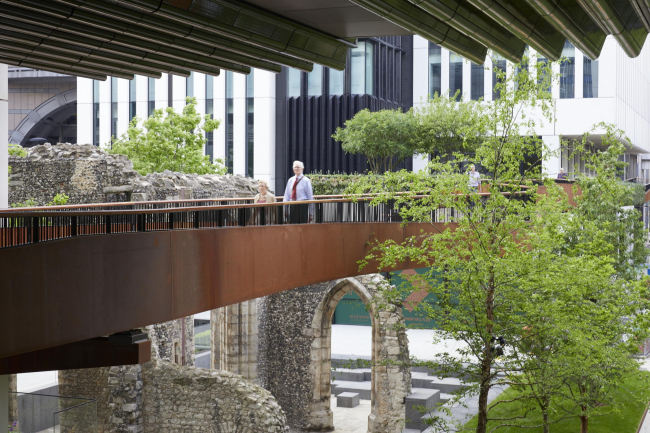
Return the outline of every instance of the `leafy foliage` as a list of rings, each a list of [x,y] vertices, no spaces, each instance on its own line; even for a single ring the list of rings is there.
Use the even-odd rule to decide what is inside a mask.
[[[438,302],[418,304],[417,310],[440,323],[440,337],[464,342],[465,346],[452,353],[441,354],[437,362],[427,364],[442,374],[462,375],[472,383],[465,393],[478,395],[477,433],[486,433],[488,420],[502,426],[541,427],[548,431],[554,401],[567,401],[561,417],[580,417],[585,433],[589,417],[599,402],[608,401],[610,410],[618,410],[607,394],[639,366],[630,356],[638,352],[637,343],[648,336],[650,299],[647,280],[638,278],[635,269],[646,260],[641,249],[645,238],[638,231],[638,214],[620,212],[620,189],[617,177],[621,132],[611,129],[607,151],[594,153],[590,162],[596,169],[596,178],[584,181],[583,195],[573,207],[563,186],[547,178],[540,186],[541,164],[531,164],[522,170],[519,163],[532,155],[547,158],[554,154],[546,147],[535,130],[542,122],[552,120],[553,102],[546,90],[554,76],[550,64],[537,64],[536,75],[524,68],[509,77],[497,70],[500,97],[485,107],[468,137],[486,133],[471,159],[456,152],[454,160],[433,159],[428,172],[385,173],[380,179],[362,179],[349,192],[376,192],[374,203],[395,200],[405,223],[422,223],[427,229],[401,243],[375,241],[373,251],[361,264],[392,268],[407,260],[413,267],[427,267],[431,271],[413,277],[408,288],[385,288],[379,298],[399,302],[414,288],[427,287]],[[486,398],[492,386],[509,384],[521,392],[515,401],[501,401],[500,405],[527,403],[527,410],[541,414],[541,421],[490,413]],[[460,169],[465,162],[476,163],[491,173],[488,196],[470,187],[468,174]],[[428,191],[428,197],[415,199],[396,191]],[[451,209],[444,223],[432,223],[432,215]]]
[[[367,157],[370,169],[374,173],[381,173],[392,170],[406,158],[413,155],[416,133],[416,122],[412,113],[403,113],[398,110],[383,110],[374,112],[364,109],[356,114],[353,118],[346,121],[345,128],[338,128],[332,138],[342,143],[342,148],[348,153],[356,154],[361,153]]]
[[[417,135],[415,151],[419,153],[432,154],[447,154],[451,152],[466,151],[474,151],[483,140],[486,134],[483,123],[479,121],[485,109],[479,101],[460,101],[460,90],[451,98],[447,95],[440,95],[436,93],[433,97],[420,106],[412,109],[417,121]]]
[[[196,110],[196,98],[188,97],[184,108],[181,114],[177,113],[171,108],[154,110],[153,114],[143,122],[143,128],[137,127],[141,119],[134,117],[126,133],[118,140],[114,141],[108,152],[126,155],[133,163],[135,170],[142,175],[167,170],[178,172],[201,174],[225,174],[227,170],[220,159],[211,164],[208,156],[203,155],[203,149],[206,139],[203,132],[213,131],[221,123],[217,120],[211,119],[209,115],[201,116]]]
[[[337,195],[344,194],[347,189],[352,185],[358,182],[364,175],[356,174],[333,174],[311,173],[308,175],[312,183],[313,191],[314,195]]]

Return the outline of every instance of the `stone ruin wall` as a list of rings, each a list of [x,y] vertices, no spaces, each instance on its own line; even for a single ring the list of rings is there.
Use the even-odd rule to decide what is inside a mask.
[[[285,415],[271,394],[266,390],[230,372],[182,367],[159,361],[153,361],[143,365],[145,433],[173,433],[177,432],[200,433],[204,432],[227,433],[283,433],[287,431]]]
[[[134,171],[132,163],[126,156],[110,154],[92,145],[82,145],[60,144],[54,146],[47,144],[26,149],[29,154],[25,157],[9,157],[9,165],[13,168],[9,181],[9,203],[22,203],[29,199],[34,199],[38,205],[46,205],[57,193],[64,193],[70,197],[68,204],[83,204],[110,201],[126,201],[130,195],[134,201],[170,200],[179,199],[202,199],[228,197],[253,197],[257,192],[257,182],[250,178],[228,175],[198,175],[172,172],[154,173],[143,176]]]
[[[260,384],[271,392],[285,412],[289,426],[300,431],[330,431],[334,427],[330,404],[331,319],[338,301],[349,291],[354,290],[366,303],[373,319],[373,405],[368,428],[368,433],[398,433],[402,431],[405,414],[405,399],[411,389],[408,343],[401,308],[388,303],[380,309],[376,306],[379,285],[386,283],[380,274],[373,274],[316,284],[282,292],[260,299],[258,305],[259,337],[258,360],[258,373]]]

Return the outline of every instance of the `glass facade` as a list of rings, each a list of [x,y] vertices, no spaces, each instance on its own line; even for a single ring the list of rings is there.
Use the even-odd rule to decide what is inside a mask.
[[[575,98],[575,47],[567,40],[564,45],[562,56],[564,59],[560,64],[560,99]]]
[[[548,65],[548,60],[544,57],[537,57],[537,84],[541,84],[545,77],[544,78],[545,72],[541,69],[547,65]],[[551,83],[547,83],[547,87],[543,90],[550,94],[551,92]]]
[[[494,54],[492,60],[493,65],[492,68],[492,96],[493,100],[499,99],[501,95],[501,89],[496,87],[500,80],[499,75],[501,72],[506,73],[506,60],[501,56],[495,53]]]
[[[254,69],[251,69],[251,73],[246,78],[246,107],[247,111],[246,118],[246,176],[250,177],[254,177]]]
[[[186,97],[194,97],[194,73],[193,71],[189,74],[191,75],[186,78]]]
[[[357,48],[350,49],[350,59],[351,83],[350,94],[365,94],[374,95],[374,44],[368,41],[357,42]]]
[[[436,92],[439,96],[441,93],[441,47],[433,43],[429,43],[429,52],[428,54],[429,58],[428,93],[430,98],[432,98]]]
[[[136,78],[129,81],[129,122],[136,116],[136,97],[137,99],[136,92]]]
[[[338,71],[333,69],[329,69],[329,94],[339,96],[344,94],[345,85],[344,87],[345,79],[345,71]]]
[[[583,62],[583,98],[598,98],[598,60],[592,60],[585,56]]]
[[[117,132],[118,110],[118,79],[115,77],[111,77],[111,141],[117,137]]]
[[[478,65],[471,62],[471,100],[478,100],[484,97],[484,72],[485,70],[483,65]]]
[[[154,110],[155,110],[155,79],[150,77],[148,79],[148,94],[147,111],[148,111],[147,115],[150,116],[152,115]]]
[[[310,73],[307,74],[307,92],[308,96],[321,96],[322,92],[323,66],[316,64],[314,64],[313,69]]]
[[[293,68],[289,68],[287,76],[287,97],[291,98],[292,97],[301,97],[301,78],[302,74],[301,71]]]
[[[225,127],[226,143],[225,161],[228,173],[233,174],[233,148],[234,144],[233,137],[234,122],[233,107],[233,71],[226,71],[226,123]]]
[[[100,145],[99,139],[100,121],[100,110],[99,87],[99,81],[93,79],[93,143],[96,147]]]
[[[214,111],[214,77],[210,75],[205,75],[206,81],[205,85],[206,93],[205,97],[206,103],[206,113],[210,119],[213,119]],[[211,162],[213,159],[214,137],[214,132],[209,130],[206,134],[206,143],[205,152],[209,157]]]
[[[459,91],[458,100],[462,99],[463,87],[463,58],[460,56],[450,51],[449,54],[449,96],[453,98],[457,91]]]

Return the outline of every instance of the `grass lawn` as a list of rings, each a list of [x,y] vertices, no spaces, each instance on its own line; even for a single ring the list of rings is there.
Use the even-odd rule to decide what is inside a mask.
[[[631,378],[626,380],[623,387],[612,391],[612,398],[621,405],[619,412],[602,416],[592,415],[589,420],[589,433],[636,433],[638,427],[646,407],[646,403],[650,400],[650,389],[646,388],[641,381]],[[550,426],[550,433],[578,433],[580,429],[580,422],[578,417],[564,420]],[[499,406],[489,413],[491,417],[507,418],[513,416],[518,408],[504,404]],[[534,429],[529,428],[503,427],[495,431],[499,433],[520,433],[524,432],[535,433],[543,433],[542,427]],[[527,425],[535,425],[541,422],[541,413],[530,414],[526,421]],[[512,389],[508,389],[495,400],[511,399],[515,393]],[[464,428],[474,428],[477,424],[477,416],[466,424]],[[498,424],[494,422],[488,422],[488,432]],[[646,375],[650,375],[650,372],[642,372]],[[643,401],[637,401],[641,397]],[[555,419],[551,414],[551,420]]]

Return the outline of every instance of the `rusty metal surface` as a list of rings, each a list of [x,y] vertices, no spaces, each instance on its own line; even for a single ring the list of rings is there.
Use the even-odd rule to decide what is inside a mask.
[[[115,344],[109,343],[108,338],[97,338],[40,350],[0,359],[0,375],[32,372],[104,367],[145,363],[151,360],[151,341],[147,340],[132,344]]]
[[[0,251],[0,272],[3,276],[0,291],[0,326],[1,332],[0,358],[71,343],[170,320],[313,283],[373,272],[369,267],[359,272],[357,261],[364,258],[369,250],[368,241],[373,237],[402,241],[406,234],[434,228],[429,224],[412,224],[405,228],[396,223],[365,223],[361,224],[311,224],[288,226],[240,227],[121,234],[71,238]]]

